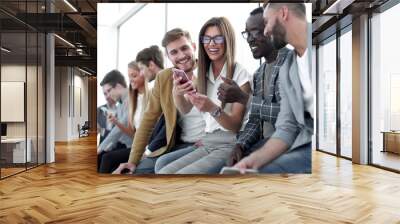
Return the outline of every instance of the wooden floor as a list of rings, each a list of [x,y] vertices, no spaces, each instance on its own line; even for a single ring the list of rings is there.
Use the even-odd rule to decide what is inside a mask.
[[[0,223],[172,223],[354,223],[400,223],[400,175],[369,166],[352,165],[350,161],[341,159],[318,152],[313,153],[313,175],[279,175],[236,177],[138,177],[98,175],[95,168],[96,158],[95,138],[91,137],[67,144],[57,144],[56,156],[57,160],[55,164],[39,167],[0,181]]]
[[[17,166],[19,167],[2,167],[0,171],[1,173],[1,178],[4,178],[24,171],[27,169],[31,169],[36,167],[38,165],[36,164],[27,164],[27,166],[26,168],[24,164],[20,165]]]
[[[23,168],[1,168],[1,178],[2,178],[18,173],[26,170],[25,167]]]

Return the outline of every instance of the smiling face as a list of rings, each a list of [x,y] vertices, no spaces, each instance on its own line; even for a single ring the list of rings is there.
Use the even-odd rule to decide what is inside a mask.
[[[141,88],[144,86],[144,81],[145,81],[144,77],[140,72],[140,71],[135,69],[129,68],[128,69],[128,75],[130,84],[133,90]]]
[[[125,88],[120,85],[121,84],[116,84],[113,88],[110,84],[107,83],[103,85],[103,93],[105,96],[108,103],[112,102],[116,103],[117,101],[121,99],[122,95],[122,89]]]
[[[272,43],[275,49],[280,49],[287,45],[286,35],[286,31],[283,25],[280,21],[279,18],[280,13],[279,15],[280,10],[270,9],[272,8],[268,7],[264,10],[264,15],[263,15],[265,27],[264,31],[264,35],[268,37],[270,37]]]
[[[211,26],[206,29],[204,36],[210,37],[212,40],[208,43],[203,43],[203,46],[207,54],[211,61],[213,61],[224,60],[225,48],[225,43],[216,43],[215,44],[216,40],[212,38],[216,38],[218,36],[222,36],[221,32],[217,26]]]
[[[246,27],[245,31],[247,31],[248,35],[247,39],[246,39],[252,52],[253,56],[255,59],[259,59],[263,57],[267,57],[273,51],[273,47],[271,42],[270,39],[263,35],[264,28],[264,24],[262,15],[263,14],[259,13],[258,14],[252,15],[249,17],[246,23]]]
[[[166,48],[168,57],[169,59],[175,67],[186,72],[186,73],[190,72],[194,69],[195,63],[195,59],[194,55],[195,49],[195,44],[190,41],[185,36],[181,36],[180,38],[167,44]]]

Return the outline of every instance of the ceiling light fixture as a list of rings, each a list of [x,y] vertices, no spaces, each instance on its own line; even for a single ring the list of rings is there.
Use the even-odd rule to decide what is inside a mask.
[[[73,48],[75,48],[75,45],[74,45],[65,39],[60,36],[56,34],[53,35],[65,43]]]
[[[67,1],[69,0],[64,0],[64,1],[73,11],[78,12],[78,10],[69,2]]]
[[[343,14],[343,10],[348,7],[348,6],[354,2],[354,0],[336,0],[333,4],[328,7],[322,14],[326,15],[329,14]]]
[[[79,70],[84,73],[90,76],[93,75],[87,71],[82,69],[78,67],[78,71]]]
[[[3,51],[7,53],[10,53],[12,51],[4,47],[1,47],[1,51]]]

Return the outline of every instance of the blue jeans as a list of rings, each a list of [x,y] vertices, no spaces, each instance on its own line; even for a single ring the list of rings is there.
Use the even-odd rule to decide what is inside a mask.
[[[154,174],[154,167],[156,162],[159,157],[147,157],[143,159],[139,162],[139,163],[135,170],[134,174]]]
[[[171,152],[161,156],[157,161],[155,165],[155,173],[159,173],[160,170],[168,164],[180,158],[189,153],[194,151],[197,148],[193,146],[192,147],[188,147]]]
[[[311,173],[312,160],[311,147],[311,143],[303,145],[283,154],[274,160],[259,169],[260,174],[261,173],[307,173]]]
[[[163,167],[156,173],[161,174],[218,174],[221,169],[225,164],[231,153],[235,143],[236,138],[233,133],[220,130],[211,133],[207,133],[201,140],[203,145],[189,147],[185,149],[181,149],[182,153],[177,152],[169,157],[169,159],[174,160]]]
[[[160,157],[163,157],[163,155],[156,157],[147,157],[141,160],[135,170],[134,174],[154,174],[155,172],[155,168],[157,161]],[[180,151],[179,149],[192,145],[192,143],[185,143],[178,145],[173,148],[172,151],[176,151],[174,150]]]

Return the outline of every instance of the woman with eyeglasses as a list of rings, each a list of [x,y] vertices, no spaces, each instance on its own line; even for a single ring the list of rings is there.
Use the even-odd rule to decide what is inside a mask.
[[[214,17],[207,21],[200,30],[199,39],[199,49],[197,79],[193,82],[181,82],[181,78],[174,76],[174,101],[180,113],[186,114],[190,112],[194,107],[200,111],[205,122],[205,134],[198,143],[193,146],[169,153],[158,159],[156,166],[156,173],[163,174],[211,174],[218,173],[225,164],[229,156],[236,141],[236,135],[242,127],[242,122],[246,109],[244,105],[239,103],[225,104],[218,100],[218,89],[221,83],[234,81],[246,93],[250,93],[250,74],[239,64],[235,60],[235,39],[233,27],[225,17]],[[192,90],[195,85],[196,90]]]

